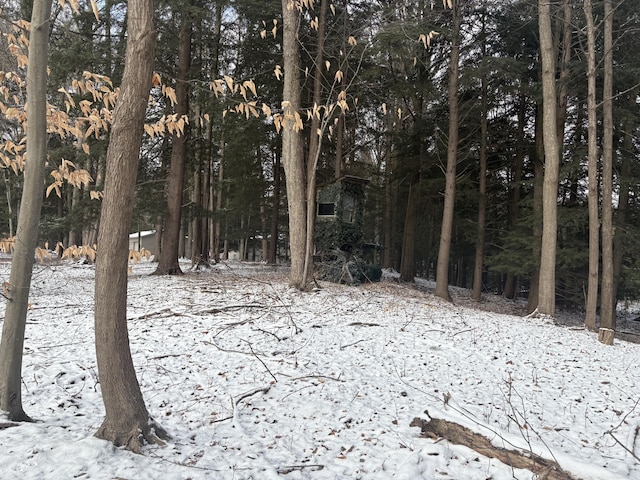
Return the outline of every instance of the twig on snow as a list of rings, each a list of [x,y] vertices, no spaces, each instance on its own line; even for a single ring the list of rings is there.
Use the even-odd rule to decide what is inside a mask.
[[[313,469],[313,471],[319,471],[324,469],[324,465],[318,464],[309,464],[305,465],[300,465],[282,466],[277,469],[277,473],[285,475],[291,473],[295,471],[301,471],[304,469]]]
[[[242,394],[233,400],[234,407],[237,407],[239,403],[243,400],[252,396],[258,393],[262,393],[264,394],[268,393],[271,387],[270,385],[265,387],[255,389]]]
[[[251,343],[245,340],[244,340],[248,345],[251,352],[256,359],[260,361],[260,362],[271,376],[277,384],[277,379],[266,364],[265,363],[255,352],[252,347]]]
[[[357,345],[357,344],[362,342],[366,340],[365,339],[361,339],[357,341],[346,345],[340,346],[340,350],[343,350],[351,346]]]
[[[610,430],[606,432],[605,433],[610,435],[615,441],[617,443],[637,460],[640,461],[640,457],[639,457],[630,449],[626,446],[614,435],[612,430]],[[637,435],[638,431],[636,428],[636,433]]]

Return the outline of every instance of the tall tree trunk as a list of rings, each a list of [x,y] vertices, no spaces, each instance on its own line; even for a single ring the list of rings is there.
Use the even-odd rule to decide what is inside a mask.
[[[473,300],[480,301],[482,297],[482,286],[485,242],[487,197],[486,185],[487,167],[487,148],[488,126],[487,98],[488,92],[488,84],[486,71],[483,71],[481,81],[481,131],[479,159],[479,181],[478,220],[476,244],[474,264],[474,272],[472,294]],[[483,39],[482,44],[482,56],[483,64],[486,57],[486,30],[485,26],[486,16],[486,11],[483,15],[482,35]]]
[[[511,229],[515,228],[520,214],[519,210],[522,190],[521,186],[525,155],[525,134],[526,112],[526,96],[521,92],[519,96],[518,117],[518,132],[516,142],[516,156],[514,162],[513,176],[510,194],[509,225]],[[516,291],[517,277],[512,272],[508,272],[505,280],[503,294],[505,298],[514,299],[517,293]]]
[[[535,125],[535,150],[532,156],[534,160],[533,201],[532,213],[533,217],[532,240],[532,258],[539,259],[541,255],[543,195],[544,169],[544,152],[542,103],[539,101],[536,106]],[[539,262],[533,269],[531,273],[529,293],[527,309],[528,313],[532,313],[537,309],[540,280]]]
[[[451,246],[454,215],[458,145],[459,102],[458,97],[460,41],[461,15],[459,1],[453,0],[452,37],[449,71],[448,93],[449,115],[449,126],[447,156],[447,165],[445,177],[445,195],[437,266],[435,294],[447,300],[451,300],[448,287],[449,276],[448,272]]]
[[[540,53],[542,68],[543,127],[545,162],[545,168],[543,190],[543,207],[542,252],[540,267],[538,302],[537,308],[539,313],[551,316],[555,315],[555,274],[557,239],[557,200],[560,154],[560,149],[557,132],[557,119],[556,72],[555,52],[551,24],[551,6],[548,0],[538,0],[539,19]]]
[[[598,183],[598,160],[597,127],[596,82],[595,27],[594,26],[591,0],[585,0],[583,5],[587,26],[587,42],[588,46],[587,59],[588,63],[587,72],[588,88],[587,105],[588,127],[588,199],[589,221],[589,263],[585,326],[590,331],[596,330],[599,277],[599,241],[600,229]]]
[[[603,91],[603,163],[602,174],[603,180],[602,215],[602,253],[601,320],[599,334],[599,340],[608,345],[613,345],[613,333],[616,329],[615,300],[613,296],[613,236],[613,209],[612,205],[613,189],[613,113],[612,109],[613,97],[613,12],[611,0],[604,0],[604,56],[603,60],[604,68]]]
[[[382,268],[393,268],[393,244],[396,221],[397,191],[397,183],[393,176],[396,165],[396,160],[392,145],[393,114],[390,111],[387,115],[387,129],[385,135],[385,169],[384,176],[385,180],[384,195],[384,216],[383,239],[383,253]]]
[[[186,128],[182,134],[177,133],[172,135],[172,147],[171,162],[167,190],[167,211],[163,233],[162,245],[163,246],[155,274],[165,275],[182,274],[178,261],[179,255],[180,233],[186,158],[187,152],[187,133]],[[189,74],[191,59],[192,18],[188,12],[183,11],[182,15],[178,49],[178,63],[175,89],[177,102],[173,111],[178,119],[189,113]]]
[[[143,132],[144,120],[151,84],[155,45],[154,10],[153,0],[130,0],[128,4],[128,36],[123,77],[118,100],[113,115],[112,129],[107,155],[107,167],[101,217],[101,226],[98,238],[99,247],[95,277],[95,335],[98,372],[106,414],[104,421],[96,433],[97,437],[138,452],[144,442],[160,442],[159,437],[166,437],[166,432],[149,417],[136,376],[130,350],[127,326],[127,298],[128,238],[133,209],[136,178]]]
[[[322,140],[322,134],[319,134],[320,128],[320,117],[314,114],[311,125],[307,165],[307,220],[305,254],[303,276],[304,284],[308,283],[313,270],[313,258],[314,230],[316,214],[316,186],[318,161],[320,156]],[[325,30],[328,0],[321,0],[316,43],[316,50],[313,95],[314,107],[319,108],[321,103],[323,54],[325,39]]]
[[[222,220],[221,215],[223,204],[223,198],[225,186],[225,167],[224,169],[225,161],[225,140],[223,135],[220,141],[220,156],[217,181],[216,202],[216,216],[214,229],[213,250],[213,258],[216,263],[220,261],[220,247],[222,231]]]
[[[17,228],[15,247],[12,256],[11,270],[9,282],[9,300],[6,305],[0,348],[0,410],[6,412],[10,420],[19,421],[27,421],[31,420],[23,410],[21,394],[21,382],[22,360],[28,303],[35,249],[37,244],[43,193],[47,152],[46,98],[48,46],[50,27],[50,18],[52,1],[43,1],[34,2],[32,11],[27,74],[27,96],[29,107],[27,114],[27,154],[24,176],[24,183]]]
[[[283,56],[284,62],[283,117],[282,136],[283,140],[282,160],[285,172],[289,217],[289,230],[291,258],[290,286],[300,290],[306,290],[308,286],[304,274],[307,218],[306,220],[306,177],[305,173],[302,136],[297,125],[300,106],[299,53],[298,33],[299,15],[293,0],[282,0],[283,20]]]

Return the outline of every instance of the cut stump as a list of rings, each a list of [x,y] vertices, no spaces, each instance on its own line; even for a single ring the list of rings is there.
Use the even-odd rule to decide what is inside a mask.
[[[598,341],[606,345],[613,345],[614,343],[615,334],[615,330],[607,328],[600,328],[598,332]]]

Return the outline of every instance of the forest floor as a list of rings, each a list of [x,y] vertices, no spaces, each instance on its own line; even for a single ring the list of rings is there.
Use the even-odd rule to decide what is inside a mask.
[[[581,327],[582,315],[563,313],[555,319],[524,318],[523,304],[488,295],[480,305],[470,300],[467,290],[452,289],[454,305],[432,296],[432,283],[400,284],[388,276],[383,282],[355,287],[325,283],[312,293],[301,293],[287,287],[287,268],[233,262],[177,277],[149,276],[155,266],[146,262],[134,266],[130,277],[128,307],[130,343],[141,388],[151,414],[173,437],[165,446],[146,446],[138,456],[92,437],[104,416],[93,345],[93,267],[76,263],[35,267],[23,365],[23,405],[38,422],[0,429],[0,478],[4,479],[318,479],[476,479],[481,480],[534,479],[531,469],[515,468],[467,447],[443,439],[422,437],[420,428],[411,425],[415,418],[447,420],[487,437],[495,446],[554,461],[574,478],[594,480],[640,478],[640,345],[617,340],[614,346],[605,346]],[[636,332],[635,314],[629,306],[621,328]],[[0,279],[8,281],[10,264],[0,262]]]

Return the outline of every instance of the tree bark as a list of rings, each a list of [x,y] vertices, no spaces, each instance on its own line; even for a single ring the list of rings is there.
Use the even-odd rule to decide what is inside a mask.
[[[299,21],[299,14],[293,0],[282,0],[283,20],[283,48],[284,78],[283,99],[282,156],[282,160],[285,172],[289,217],[289,231],[291,258],[290,286],[300,290],[306,290],[308,286],[304,277],[307,214],[306,207],[306,177],[305,173],[302,137],[297,126],[296,119],[299,115],[300,103],[299,56],[299,46],[297,34]]]
[[[445,197],[437,266],[435,294],[451,302],[451,298],[448,287],[449,275],[448,275],[454,215],[458,145],[459,102],[458,98],[460,39],[461,17],[459,1],[454,0],[452,10],[453,14],[452,23],[452,41],[450,58],[448,91],[449,117],[449,124],[447,158],[447,165],[445,177]]]
[[[30,421],[29,416],[23,411],[21,392],[21,372],[28,303],[35,249],[37,244],[45,175],[45,165],[47,157],[47,142],[46,99],[48,46],[50,28],[51,0],[34,2],[32,11],[27,74],[27,97],[29,105],[27,116],[27,155],[24,176],[24,183],[18,220],[15,246],[12,256],[11,270],[9,284],[9,301],[7,302],[0,344],[0,410],[5,411],[11,421]]]
[[[588,199],[589,221],[589,263],[585,326],[590,331],[596,330],[599,277],[599,241],[600,229],[598,183],[598,160],[597,127],[596,82],[595,32],[591,0],[585,0],[583,5],[587,26],[587,59],[588,63],[587,72],[588,88],[587,105],[588,127]]]
[[[182,134],[176,133],[172,135],[172,147],[171,162],[167,190],[167,212],[163,231],[162,248],[157,268],[154,274],[167,275],[182,274],[178,261],[179,255],[180,233],[186,158],[187,152],[187,133],[186,128]],[[178,54],[178,64],[175,89],[177,102],[174,109],[177,120],[189,113],[189,73],[191,61],[191,47],[192,21],[191,17],[187,12],[183,12],[179,37]]]
[[[613,94],[613,12],[611,0],[604,0],[604,55],[603,62],[604,68],[603,91],[603,157],[602,180],[603,185],[602,208],[602,263],[600,329],[615,332],[616,326],[616,317],[615,312],[616,304],[613,294],[613,236],[613,209],[612,205],[613,189],[613,113],[612,108]],[[608,345],[613,345],[613,336],[606,333],[598,336],[600,341]]]
[[[543,123],[543,130],[545,161],[545,168],[543,190],[543,212],[542,243],[540,267],[538,303],[537,309],[539,313],[551,316],[555,315],[555,274],[557,239],[557,200],[560,154],[560,149],[557,132],[557,111],[555,50],[553,43],[550,3],[546,0],[538,0],[539,19],[540,53],[542,68]]]
[[[318,161],[321,153],[322,137],[320,130],[320,120],[319,115],[314,115],[311,123],[307,164],[307,220],[305,252],[303,275],[303,283],[308,284],[313,271],[313,253],[316,210],[316,190]],[[325,39],[326,19],[328,4],[328,0],[321,0],[316,41],[316,49],[313,90],[313,98],[314,106],[319,108],[322,100],[322,68]]]
[[[107,155],[107,167],[101,217],[95,278],[95,334],[97,362],[101,389],[106,412],[105,418],[95,435],[100,438],[138,452],[144,442],[158,443],[167,433],[149,417],[140,389],[131,356],[127,326],[127,298],[128,238],[133,209],[136,177],[143,132],[144,119],[151,83],[155,45],[154,9],[153,0],[130,0],[128,4],[128,25],[129,39],[127,43],[124,72],[118,100],[113,115],[112,129]]]
[[[478,219],[476,245],[474,264],[474,272],[472,294],[473,301],[481,301],[482,295],[482,285],[485,241],[486,225],[487,194],[486,190],[487,162],[488,113],[487,108],[488,84],[486,71],[483,71],[481,81],[481,130],[479,160],[479,180]],[[482,49],[483,63],[486,56],[486,30],[485,26],[486,16],[486,12],[483,17],[482,34]]]

